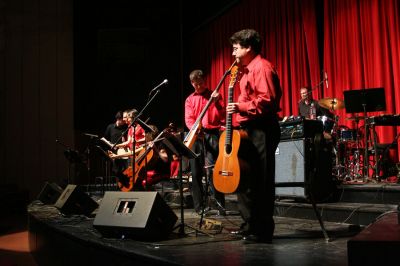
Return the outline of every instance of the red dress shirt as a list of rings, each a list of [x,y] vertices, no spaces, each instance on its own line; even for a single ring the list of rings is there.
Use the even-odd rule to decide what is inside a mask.
[[[275,115],[279,110],[279,104],[282,93],[278,77],[276,71],[271,63],[259,55],[257,55],[248,65],[240,69],[239,78],[239,82],[236,83],[240,90],[240,94],[238,98],[239,108],[239,112],[234,120],[234,126],[258,118],[270,115]]]
[[[204,108],[211,96],[212,92],[208,89],[201,94],[195,92],[188,96],[185,102],[185,124],[190,130],[198,117]],[[225,120],[225,108],[223,108],[223,102],[221,98],[215,103],[212,103],[209,107],[201,122],[202,122],[202,127],[206,129],[220,129],[221,125],[223,125]]]
[[[137,123],[135,131],[135,140],[140,140],[144,138],[145,136],[145,132],[143,128],[139,125]],[[131,143],[129,143],[129,148],[132,149],[133,145],[133,127],[130,127],[128,131],[128,136],[131,136]],[[136,147],[138,147],[141,143],[136,142]]]

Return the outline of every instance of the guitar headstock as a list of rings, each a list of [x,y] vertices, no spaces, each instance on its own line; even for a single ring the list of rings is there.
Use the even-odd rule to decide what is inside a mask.
[[[239,70],[238,65],[237,67],[236,65],[232,67],[230,73],[230,81],[229,86],[230,88],[233,87],[236,82],[238,73],[238,68]]]

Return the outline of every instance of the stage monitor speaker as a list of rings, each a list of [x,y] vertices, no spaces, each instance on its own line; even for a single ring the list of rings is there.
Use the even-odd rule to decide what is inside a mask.
[[[63,189],[55,183],[53,183],[45,182],[45,183],[40,193],[38,194],[37,199],[38,200],[42,202],[44,204],[54,204],[58,199],[63,191]]]
[[[96,216],[93,225],[104,237],[123,237],[153,240],[166,238],[171,232],[177,220],[177,216],[165,202],[157,192],[106,192],[103,198]]]
[[[311,138],[304,138],[295,140],[281,141],[275,153],[276,164],[275,173],[275,191],[277,196],[284,197],[290,197],[308,199],[312,195],[316,202],[332,201],[335,194],[336,185],[333,179],[332,172],[332,155],[331,150],[327,144],[321,144],[318,148]]]
[[[71,214],[82,214],[88,216],[98,207],[98,203],[85,193],[80,186],[69,184],[64,190],[54,205],[64,214],[70,215]]]

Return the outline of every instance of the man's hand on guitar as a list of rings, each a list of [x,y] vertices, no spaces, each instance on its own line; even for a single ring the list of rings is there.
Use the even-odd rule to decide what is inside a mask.
[[[118,156],[111,151],[108,151],[108,156],[112,159],[114,159]]]
[[[228,103],[227,107],[226,109],[228,114],[231,114],[239,112],[239,104],[237,103]]]
[[[215,89],[211,95],[211,98],[215,101],[213,102],[217,102],[220,98],[221,97],[218,91],[216,90]]]

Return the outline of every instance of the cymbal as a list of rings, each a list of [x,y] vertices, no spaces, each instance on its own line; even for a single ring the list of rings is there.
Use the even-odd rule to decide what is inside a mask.
[[[355,120],[356,121],[361,120],[365,120],[365,117],[363,116],[357,116],[353,117],[348,117],[344,119],[349,120]]]
[[[323,98],[318,101],[319,105],[325,108],[332,110],[336,110],[344,108],[344,103],[343,101],[336,98]]]

